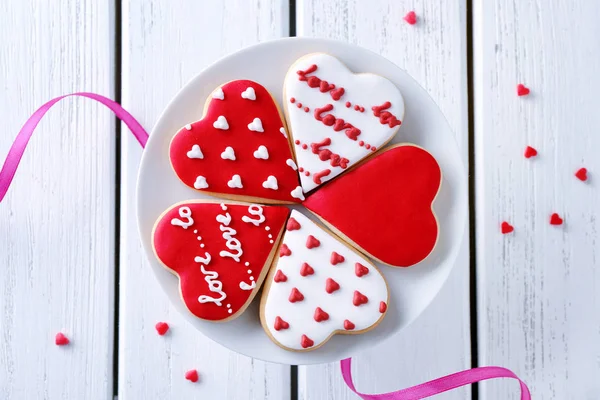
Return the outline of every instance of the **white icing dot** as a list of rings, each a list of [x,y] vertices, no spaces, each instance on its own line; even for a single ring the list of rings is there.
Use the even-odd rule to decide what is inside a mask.
[[[302,188],[301,186],[298,186],[291,192],[291,196],[298,199],[303,200],[301,201],[305,200],[305,199]]]
[[[270,234],[267,236],[271,239],[272,238],[272,234]]]
[[[228,311],[229,314],[232,314],[232,310],[230,308]]]
[[[187,157],[191,159],[203,159],[204,157],[199,145],[195,144],[194,144],[191,149],[191,150],[187,152]]]
[[[247,272],[249,274],[253,273],[251,272],[253,271],[249,269]]]
[[[241,93],[241,97],[245,99],[252,100],[256,100],[256,96],[254,88],[250,87],[248,87],[245,91]]]
[[[201,236],[197,236],[197,240],[199,241],[203,239],[202,238]]]
[[[253,152],[254,157],[258,159],[262,159],[266,160],[269,159],[269,154],[267,149],[264,145],[260,145],[257,150]]]
[[[228,146],[221,154],[221,158],[224,159],[232,160],[236,160],[236,158],[234,150],[231,146]]]
[[[260,132],[264,132],[262,121],[258,118],[254,118],[254,120],[250,123],[248,125],[248,129],[252,131]]]
[[[189,130],[193,129],[192,128],[190,124],[186,124],[185,127],[185,129],[189,131]]]
[[[204,243],[201,243],[200,246],[202,248],[206,247],[205,246]]]
[[[208,184],[205,177],[203,176],[198,176],[195,181],[194,186],[194,188],[199,189],[201,189],[208,188]]]
[[[213,127],[217,129],[224,130],[228,130],[229,128],[228,122],[224,116],[219,116],[215,122],[213,123]]]
[[[254,277],[250,276],[249,278],[252,282],[254,279]]]
[[[267,180],[262,183],[263,188],[275,190],[279,189],[278,188],[278,184],[277,180],[274,176],[270,175],[271,176],[268,176]]]
[[[227,210],[227,206],[223,203],[221,203],[220,206],[221,207],[223,211],[226,211]]]
[[[280,131],[283,135],[286,139],[287,138],[287,134],[285,128],[281,127],[280,130]]]
[[[265,228],[266,231],[269,231],[270,229],[269,225],[268,227],[267,225]]]
[[[192,231],[195,233],[193,234],[197,234],[198,231],[196,230]]]
[[[221,87],[218,87],[212,94],[212,98],[215,99],[224,100],[224,93]]]
[[[269,243],[272,244],[275,242],[273,240],[269,240]]]
[[[231,188],[243,188],[240,175],[236,174],[234,175],[233,175],[230,181],[228,181],[227,185]]]
[[[286,162],[286,164],[292,168],[293,170],[297,170],[297,166],[293,159],[287,159]]]
[[[227,304],[226,306],[227,308],[231,308],[231,304]]]
[[[249,266],[251,264],[249,262],[245,262],[245,266]]]

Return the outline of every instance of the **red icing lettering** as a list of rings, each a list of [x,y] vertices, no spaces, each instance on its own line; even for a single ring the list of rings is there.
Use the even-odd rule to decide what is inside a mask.
[[[354,291],[353,302],[353,303],[355,306],[359,306],[368,302],[368,297],[358,291]]]
[[[347,330],[351,330],[355,329],[355,324],[350,321],[346,319],[345,321],[344,319],[344,329]]]
[[[314,76],[308,77],[307,82],[307,83],[311,88],[315,88],[320,86],[321,81],[318,77]]]
[[[289,301],[292,303],[293,303],[305,300],[303,295],[298,289],[294,287],[291,292],[289,297]]]
[[[323,147],[327,146],[331,144],[331,139],[329,138],[325,138],[319,142],[313,143],[311,145],[311,150],[314,154],[318,154],[322,147]]]
[[[320,241],[313,236],[314,235],[309,235],[306,242],[306,246],[309,250],[310,249],[321,246],[320,245]]]
[[[333,105],[332,104],[328,104],[323,107],[315,109],[314,116],[318,121],[322,121],[323,119],[322,114],[325,112],[331,111],[333,109]]]
[[[326,287],[325,289],[328,294],[330,294],[340,289],[340,285],[334,280],[331,278],[327,278],[326,283]]]
[[[289,323],[284,320],[278,316],[277,316],[274,323],[274,328],[276,331],[285,330],[289,328]]]
[[[344,88],[340,87],[331,91],[330,94],[333,99],[333,100],[338,101],[343,95],[345,91]]]
[[[332,170],[326,169],[319,172],[313,174],[313,181],[317,184],[321,184],[322,182],[322,178],[330,174]]]
[[[308,348],[313,346],[314,345],[314,341],[310,339],[310,338],[303,334],[301,338],[301,346],[304,348]]]
[[[301,81],[305,81],[307,80],[306,75],[316,71],[318,66],[313,64],[305,70],[304,71],[300,70],[296,72],[299,76],[299,80]]]
[[[279,257],[289,256],[293,253],[291,251],[285,243],[281,246],[279,254],[281,256]]]
[[[316,322],[320,322],[325,321],[329,319],[329,314],[323,310],[319,307],[315,308],[314,319]]]
[[[394,115],[387,111],[383,111],[391,108],[391,103],[388,101],[379,106],[373,106],[372,108],[374,116],[379,117],[380,123],[384,125],[388,125],[391,129],[392,128],[401,124],[401,122]]]
[[[345,258],[341,255],[334,251],[334,252],[331,253],[330,262],[333,265],[337,265],[337,264],[342,262],[345,261]]]
[[[287,281],[287,277],[281,270],[277,270],[277,271],[274,277],[274,282],[278,283]]]
[[[331,159],[333,153],[328,149],[325,149],[318,152],[319,159],[322,161],[326,161],[330,159]]]
[[[292,217],[290,217],[287,223],[286,228],[289,231],[299,230],[301,227],[301,226],[297,220]]]
[[[369,269],[363,265],[359,263],[355,263],[355,272],[356,276],[360,278],[361,277],[368,274],[369,273]]]
[[[300,275],[304,277],[309,275],[313,275],[314,273],[314,269],[307,263],[303,263],[300,270]]]

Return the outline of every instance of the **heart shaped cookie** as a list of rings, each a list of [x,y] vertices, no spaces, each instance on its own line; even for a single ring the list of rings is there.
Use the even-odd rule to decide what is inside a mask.
[[[266,203],[293,203],[304,199],[298,176],[291,146],[281,114],[270,93],[258,83],[247,80],[235,80],[227,83],[215,90],[206,104],[203,118],[199,121],[185,126],[173,138],[170,147],[170,159],[177,176],[188,186],[207,193],[225,198]]]
[[[181,297],[189,311],[199,318],[211,321],[224,321],[233,319],[242,313],[249,304],[259,289],[273,260],[289,211],[286,207],[249,205],[237,203],[220,204],[216,202],[189,201],[175,205],[167,210],[158,220],[152,233],[154,250],[157,257],[164,266],[179,277]]]
[[[290,68],[284,81],[284,108],[294,142],[294,147],[302,188],[306,193],[343,172],[362,159],[370,155],[389,141],[399,129],[404,112],[404,102],[399,90],[392,82],[378,75],[367,73],[355,74],[336,58],[325,53],[313,53],[300,58]]]
[[[390,266],[407,267],[415,264],[426,258],[434,249],[438,236],[438,225],[432,206],[441,184],[442,177],[440,167],[433,156],[418,146],[405,144],[392,147],[363,163],[351,171],[313,193],[303,204],[322,219],[332,230],[364,253]]]
[[[267,278],[261,301],[261,322],[266,332],[275,343],[288,350],[297,351],[307,351],[316,349],[325,343],[336,333],[347,334],[357,334],[365,332],[377,326],[387,311],[389,295],[386,281],[379,271],[364,257],[344,244],[298,211],[292,211],[277,259]]]

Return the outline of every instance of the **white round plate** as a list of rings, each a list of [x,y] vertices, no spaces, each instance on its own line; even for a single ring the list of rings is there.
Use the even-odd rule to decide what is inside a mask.
[[[266,361],[296,365],[333,362],[352,356],[372,346],[392,337],[414,320],[427,307],[443,285],[453,266],[464,235],[468,204],[466,174],[454,136],[445,118],[438,107],[421,86],[403,70],[384,58],[367,50],[350,44],[329,40],[305,38],[289,38],[264,43],[246,48],[220,60],[196,76],[175,96],[158,121],[151,134],[142,158],[137,187],[138,223],[143,245],[155,275],[173,304],[199,332],[235,352]],[[379,326],[369,332],[359,335],[336,335],[320,349],[308,352],[292,352],[284,350],[271,341],[264,331],[259,320],[259,295],[255,298],[250,307],[235,320],[225,323],[211,323],[196,318],[185,307],[180,297],[177,278],[162,267],[153,254],[151,239],[152,228],[163,211],[176,202],[209,197],[186,186],[177,178],[170,164],[168,150],[171,138],[182,126],[201,119],[205,100],[215,88],[226,82],[237,79],[250,79],[264,85],[281,104],[284,77],[290,65],[301,56],[313,52],[325,52],[340,58],[353,72],[372,72],[388,78],[398,86],[405,100],[406,110],[402,126],[391,143],[411,142],[421,146],[431,152],[440,164],[444,176],[441,190],[434,204],[440,227],[440,236],[434,252],[422,263],[406,269],[378,265],[388,282],[391,295],[389,311]]]

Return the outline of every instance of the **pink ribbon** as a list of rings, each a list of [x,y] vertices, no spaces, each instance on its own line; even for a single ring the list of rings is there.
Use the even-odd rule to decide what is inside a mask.
[[[525,383],[509,370],[501,367],[482,367],[464,371],[433,380],[429,382],[394,392],[382,394],[364,394],[357,391],[352,380],[351,367],[351,358],[340,361],[341,371],[345,382],[352,391],[364,400],[414,400],[426,398],[453,389],[480,381],[496,378],[511,378],[519,381],[521,389],[521,400],[531,400],[530,393]],[[48,110],[56,103],[65,97],[74,96],[86,97],[97,101],[109,108],[117,117],[127,125],[142,147],[146,145],[149,135],[137,120],[117,103],[103,96],[93,93],[81,92],[58,97],[47,102],[32,115],[22,127],[9,151],[8,155],[0,172],[0,202],[4,199],[29,141],[36,127]]]

